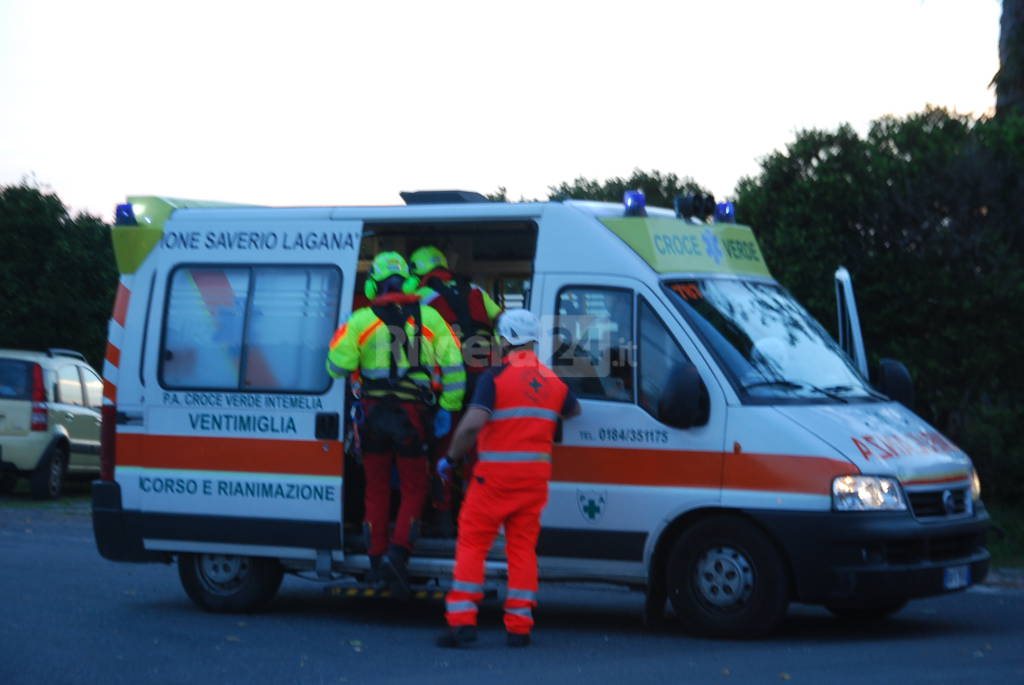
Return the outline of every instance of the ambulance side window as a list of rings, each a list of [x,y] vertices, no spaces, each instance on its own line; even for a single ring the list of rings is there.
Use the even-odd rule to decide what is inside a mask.
[[[214,267],[206,266],[182,266],[172,272],[160,360],[161,385],[175,389],[192,389],[295,392],[323,392],[331,382],[323,365],[340,300],[341,274],[335,266]]]
[[[640,297],[638,312],[638,369],[639,405],[653,416],[659,418],[658,405],[665,383],[672,370],[677,364],[690,363],[688,358],[679,346],[671,332],[652,308],[644,299]]]
[[[571,286],[559,291],[555,331],[553,368],[578,396],[585,398],[632,402],[634,398],[634,377],[633,292],[625,289]]]

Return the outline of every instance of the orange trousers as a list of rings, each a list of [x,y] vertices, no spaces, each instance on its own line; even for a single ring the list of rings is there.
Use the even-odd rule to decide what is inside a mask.
[[[540,516],[548,498],[548,485],[546,480],[488,473],[473,477],[458,519],[458,533],[453,584],[446,596],[446,621],[453,627],[477,624],[478,603],[483,597],[486,558],[500,527],[504,524],[508,567],[508,590],[504,606],[504,624],[509,633],[529,634],[533,626],[532,608],[536,606],[538,579],[536,547],[540,529]]]

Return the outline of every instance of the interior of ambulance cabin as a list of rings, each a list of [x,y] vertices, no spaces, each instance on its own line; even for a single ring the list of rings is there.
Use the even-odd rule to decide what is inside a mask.
[[[407,257],[420,246],[434,245],[446,255],[449,268],[454,274],[465,277],[485,290],[504,309],[529,306],[537,232],[537,225],[532,220],[502,220],[498,221],[469,221],[434,223],[366,223],[364,229],[360,252],[353,310],[368,304],[362,290],[373,258],[382,251],[395,251]],[[364,475],[351,450],[347,449],[345,471],[345,548],[352,552],[365,550],[362,528]],[[432,503],[433,497],[428,497],[415,554],[420,555],[452,555],[454,539],[440,535],[443,531]],[[399,493],[393,484],[391,506],[393,517],[399,504]],[[456,486],[453,518],[456,514],[463,490]],[[432,495],[440,483],[431,482]],[[500,554],[500,544],[495,551]]]

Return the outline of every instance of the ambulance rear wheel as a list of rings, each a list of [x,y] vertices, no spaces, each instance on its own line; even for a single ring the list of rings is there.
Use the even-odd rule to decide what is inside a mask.
[[[184,553],[179,555],[178,562],[179,577],[188,596],[198,605],[211,612],[244,612],[256,610],[266,605],[275,595],[282,581],[284,571],[277,560],[255,557],[215,554],[192,554]]]
[[[773,630],[785,616],[789,597],[789,580],[785,565],[773,542],[762,532],[751,524],[737,517],[717,517],[699,522],[683,533],[674,544],[669,556],[666,573],[666,583],[673,608],[687,629],[698,634],[725,637],[752,637],[765,634]]]

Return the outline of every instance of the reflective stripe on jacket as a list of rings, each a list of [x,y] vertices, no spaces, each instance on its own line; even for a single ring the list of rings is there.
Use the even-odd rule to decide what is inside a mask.
[[[338,329],[330,343],[326,364],[327,370],[333,378],[357,370],[364,381],[387,381],[391,376],[392,350],[396,350],[395,359],[395,375],[403,381],[387,391],[376,389],[366,392],[368,396],[394,395],[402,399],[418,399],[415,388],[430,389],[433,375],[439,376],[441,388],[439,405],[450,412],[461,410],[466,381],[459,342],[449,326],[435,309],[419,303],[422,329],[419,366],[426,370],[410,370],[407,347],[402,340],[395,342],[389,329],[373,310],[373,306],[404,305],[420,302],[416,295],[392,295],[379,296],[368,306],[355,311],[346,323]],[[404,327],[406,341],[413,331],[414,323],[411,316]]]
[[[532,351],[515,351],[506,358],[502,370],[494,376],[495,395],[493,409],[489,420],[481,430],[477,441],[478,455],[477,473],[483,474],[496,468],[506,474],[511,468],[527,474],[550,478],[550,457],[555,430],[568,393],[568,387],[553,371],[539,361]]]

